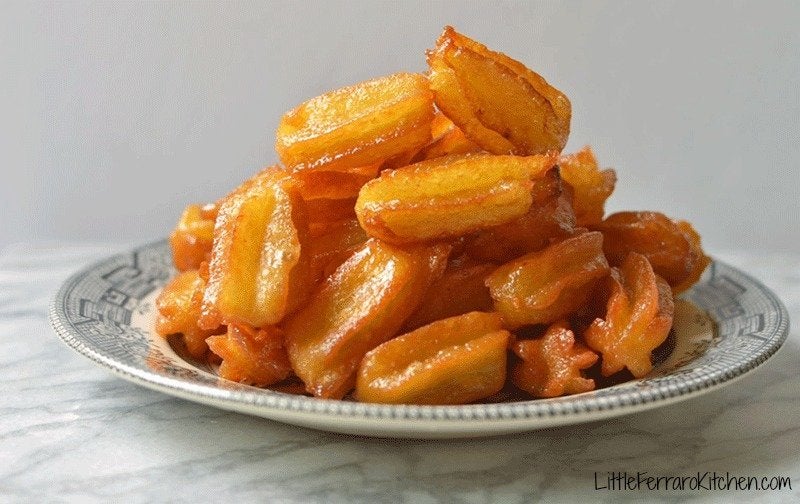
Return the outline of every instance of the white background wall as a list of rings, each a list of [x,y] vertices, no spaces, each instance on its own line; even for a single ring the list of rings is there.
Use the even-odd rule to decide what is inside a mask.
[[[420,2],[118,3],[10,3],[0,0],[0,247],[16,241],[85,240],[143,241],[166,236],[185,203],[214,200],[261,166],[274,162],[274,132],[281,113],[307,98],[332,88],[397,71],[425,71],[424,55],[446,23],[526,63],[566,93],[573,102],[573,130],[567,151],[591,143],[603,165],[616,167],[620,181],[610,209],[654,209],[695,222],[709,250],[738,247],[800,250],[799,186],[800,104],[800,2]]]

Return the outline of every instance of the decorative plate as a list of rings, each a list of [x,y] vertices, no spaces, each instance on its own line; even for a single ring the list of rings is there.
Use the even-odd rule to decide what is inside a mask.
[[[174,272],[168,243],[162,241],[101,261],[73,275],[64,283],[51,306],[50,321],[60,338],[74,350],[132,382],[185,399],[300,426],[359,435],[418,438],[446,438],[496,435],[598,420],[664,406],[705,393],[730,383],[763,363],[778,350],[788,335],[788,313],[778,298],[758,281],[730,266],[714,261],[698,284],[681,296],[685,301],[677,303],[673,348],[647,377],[587,393],[560,398],[452,406],[380,405],[338,400],[324,400],[252,387],[219,379],[211,369],[183,360],[167,341],[154,332],[155,297]]]

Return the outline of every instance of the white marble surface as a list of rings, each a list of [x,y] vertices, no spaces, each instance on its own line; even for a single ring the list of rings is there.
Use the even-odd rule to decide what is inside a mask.
[[[49,301],[65,276],[89,261],[123,249],[120,245],[60,245],[15,245],[0,252],[0,339],[5,350],[0,355],[0,502],[174,502],[202,500],[240,502],[464,502],[642,502],[799,502],[800,490],[800,333],[794,327],[784,348],[765,365],[729,387],[676,405],[608,421],[497,438],[453,441],[405,441],[361,438],[317,432],[223,411],[163,395],[119,379],[61,344],[45,320]],[[644,471],[657,476],[688,476],[707,471],[744,476],[789,476],[793,490],[771,491],[595,491],[595,472],[602,483],[610,471]],[[800,321],[800,254],[733,251],[715,255],[761,279],[783,299],[796,326]]]

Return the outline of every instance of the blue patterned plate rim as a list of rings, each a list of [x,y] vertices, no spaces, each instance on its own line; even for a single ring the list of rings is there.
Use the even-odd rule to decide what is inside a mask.
[[[388,405],[321,399],[278,392],[229,382],[180,359],[152,329],[153,312],[152,299],[174,273],[168,243],[163,239],[95,263],[70,276],[60,288],[51,305],[49,319],[56,333],[69,347],[98,364],[135,383],[176,396],[224,408],[295,424],[343,432],[356,432],[367,423],[366,432],[378,435],[398,430],[397,420],[411,424],[400,429],[413,432],[413,422],[420,422],[430,429],[443,428],[473,434],[476,428],[487,434],[529,430],[552,425],[564,425],[626,414],[676,402],[727,384],[759,366],[775,353],[786,340],[789,330],[788,312],[778,297],[756,279],[727,264],[714,260],[697,285],[682,295],[709,314],[718,327],[713,344],[700,355],[678,367],[640,379],[582,394],[557,398],[498,403],[482,403],[454,406]],[[335,424],[343,419],[357,421],[353,426]],[[480,423],[481,427],[470,427],[469,423]]]

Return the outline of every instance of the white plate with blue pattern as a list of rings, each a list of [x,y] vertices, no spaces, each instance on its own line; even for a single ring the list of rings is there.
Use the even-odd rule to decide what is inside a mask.
[[[561,398],[447,406],[385,405],[321,399],[257,388],[220,379],[211,368],[184,360],[165,339],[154,333],[155,298],[174,272],[168,244],[163,240],[99,262],[68,278],[51,305],[50,320],[59,337],[71,348],[121,377],[151,389],[204,404],[305,427],[359,435],[416,438],[447,438],[498,435],[605,419],[672,404],[722,387],[762,364],[779,349],[788,335],[788,313],[778,298],[761,283],[737,269],[716,261],[711,264],[698,284],[682,295],[675,312],[674,345],[649,376],[590,392]]]

